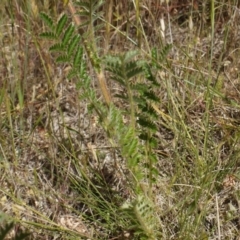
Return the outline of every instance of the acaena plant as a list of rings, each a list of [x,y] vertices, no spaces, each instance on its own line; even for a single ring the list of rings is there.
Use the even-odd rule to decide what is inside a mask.
[[[143,59],[139,59],[139,55],[137,51],[130,51],[125,54],[113,56],[108,56],[105,58],[106,64],[106,69],[110,72],[112,80],[116,81],[122,88],[122,94],[116,94],[115,96],[125,101],[126,105],[125,113],[129,118],[128,134],[118,134],[122,140],[122,154],[126,154],[126,158],[128,166],[139,177],[137,181],[147,183],[147,191],[143,189],[144,194],[138,193],[136,198],[133,202],[124,204],[122,208],[123,213],[127,215],[131,223],[130,228],[135,230],[135,235],[143,239],[159,239],[160,235],[160,220],[155,213],[154,206],[151,201],[152,186],[157,178],[158,172],[156,165],[157,163],[157,157],[154,150],[157,146],[157,141],[155,134],[157,131],[157,123],[158,114],[155,109],[154,105],[159,103],[159,99],[154,91],[160,86],[155,76],[154,71],[162,68],[159,64],[166,56],[171,47],[169,44],[163,50],[157,53],[156,49],[152,49],[152,54],[151,61],[146,61]],[[124,126],[119,125],[120,119],[114,122],[118,126],[117,133],[123,133]],[[150,199],[146,196],[150,196]]]
[[[67,77],[77,79],[77,87],[81,93],[80,98],[85,100],[90,107],[96,112],[99,117],[99,123],[105,131],[111,145],[118,148],[128,168],[130,184],[136,195],[139,196],[136,201],[124,208],[124,212],[130,213],[129,217],[134,226],[138,223],[138,234],[146,239],[154,239],[155,232],[151,229],[157,229],[158,224],[158,220],[150,218],[145,212],[152,208],[148,203],[149,199],[147,195],[151,196],[152,186],[154,183],[158,173],[156,166],[157,161],[157,157],[153,149],[156,148],[157,142],[154,135],[157,130],[156,120],[158,116],[153,105],[160,102],[155,92],[156,88],[159,86],[154,73],[154,69],[160,68],[157,64],[158,58],[152,56],[150,61],[141,59],[137,51],[130,51],[123,55],[107,56],[102,63],[99,57],[96,57],[98,67],[106,66],[105,69],[111,73],[111,78],[120,84],[125,93],[121,96],[126,103],[127,108],[122,108],[115,106],[113,102],[106,105],[98,101],[97,97],[97,90],[92,87],[91,80],[87,66],[87,63],[83,56],[87,52],[84,39],[76,30],[74,24],[68,22],[67,16],[64,13],[55,24],[49,15],[41,13],[41,17],[50,30],[41,34],[41,37],[49,39],[54,42],[48,50],[57,53],[56,62],[70,65],[71,69]],[[129,124],[124,123],[123,119],[123,115],[130,116]],[[166,56],[167,52],[165,48],[160,56]],[[138,221],[132,222],[132,221],[134,215]],[[143,187],[147,184],[149,190]]]
[[[134,161],[134,164],[142,164],[141,170],[144,170],[145,174],[144,178],[149,184],[149,193],[151,193],[152,186],[158,173],[158,172],[155,166],[157,162],[157,158],[154,150],[157,146],[157,142],[154,134],[157,132],[157,123],[158,114],[153,106],[159,103],[159,99],[156,94],[156,89],[160,86],[154,74],[154,67],[157,71],[160,67],[158,62],[163,60],[166,56],[170,47],[168,44],[158,55],[154,48],[152,52],[152,57],[150,62],[140,59],[137,51],[130,51],[123,55],[109,56],[106,57],[106,68],[111,74],[111,79],[117,82],[123,89],[123,94],[117,94],[114,96],[123,99],[128,107],[125,111],[130,118],[130,125],[138,139],[144,147],[140,162]]]

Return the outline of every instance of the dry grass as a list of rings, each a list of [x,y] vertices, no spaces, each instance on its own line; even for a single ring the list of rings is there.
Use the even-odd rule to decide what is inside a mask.
[[[238,1],[223,0],[219,1],[184,1],[178,0],[160,4],[155,1],[122,1],[106,0],[102,17],[95,22],[95,29],[100,24],[105,23],[99,30],[94,30],[97,50],[101,56],[111,53],[116,54],[138,48],[144,58],[149,59],[152,47],[160,49],[168,43],[173,45],[167,59],[159,63],[163,68],[157,72],[157,78],[161,86],[156,90],[161,102],[156,108],[159,115],[157,136],[158,140],[158,165],[159,175],[151,197],[160,226],[156,231],[162,239],[239,239],[240,226],[239,137],[240,96],[239,81],[239,55],[240,29],[238,25],[240,18],[240,7]],[[66,11],[71,19],[71,12],[61,4],[53,2],[52,6],[46,6],[35,0],[29,5],[16,1],[1,1],[0,10],[6,6],[8,11],[0,13],[1,74],[0,83],[0,216],[4,216],[4,221],[14,221],[16,226],[9,238],[23,229],[31,232],[31,239],[139,239],[134,229],[129,228],[129,222],[119,212],[120,206],[126,201],[134,198],[135,194],[127,177],[127,168],[118,149],[112,148],[108,138],[99,124],[94,113],[90,112],[87,102],[79,100],[79,90],[76,86],[76,82],[67,79],[68,66],[55,64],[54,59],[48,52],[49,42],[40,38],[38,34],[46,30],[38,16],[40,11],[47,12],[56,19],[62,11]],[[106,72],[95,73],[89,60],[89,73],[92,78],[92,88],[99,89],[99,101],[104,102],[98,83],[99,76],[105,75],[109,91],[115,104],[124,109],[124,103],[114,97],[114,93],[121,93],[122,88],[111,81]],[[211,6],[209,2],[215,2],[215,11],[211,10]],[[210,18],[215,14],[214,21]]]

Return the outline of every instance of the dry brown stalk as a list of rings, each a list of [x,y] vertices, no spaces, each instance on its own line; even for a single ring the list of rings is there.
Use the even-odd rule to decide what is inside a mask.
[[[106,103],[109,105],[111,101],[111,96],[107,86],[106,80],[104,72],[102,68],[99,69],[101,70],[97,70],[96,73],[98,81],[98,83],[100,87],[102,94]],[[81,25],[81,20],[77,14],[76,10],[71,1],[68,2],[68,7],[73,17],[74,21],[78,27],[79,26]],[[85,46],[84,46],[86,51],[93,66],[94,66],[94,64],[90,56],[91,54],[87,47],[85,42],[84,41]],[[83,35],[83,30],[81,29],[79,29],[80,34]]]

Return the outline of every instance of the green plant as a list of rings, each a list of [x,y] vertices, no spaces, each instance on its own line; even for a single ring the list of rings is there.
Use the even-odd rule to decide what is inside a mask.
[[[131,220],[129,228],[134,230],[136,236],[140,237],[141,240],[155,240],[160,238],[161,237],[159,234],[160,221],[156,215],[153,204],[149,199],[142,195],[138,195],[136,199],[131,203],[126,203],[121,207],[125,215]]]
[[[158,171],[155,166],[157,159],[154,149],[157,145],[157,141],[154,135],[157,131],[156,121],[159,116],[154,107],[155,105],[159,103],[159,99],[154,91],[160,86],[153,73],[152,68],[161,69],[161,67],[156,65],[157,62],[164,61],[169,49],[168,45],[158,54],[162,57],[158,57],[156,52],[153,48],[153,52],[151,62],[149,63],[142,59],[140,59],[137,51],[130,51],[126,54],[114,56],[106,56],[106,68],[111,74],[111,79],[117,82],[123,90],[123,94],[117,94],[115,97],[123,99],[127,106],[130,106],[125,111],[125,115],[130,117],[129,121],[134,135],[137,137],[138,141],[143,141],[144,149],[138,149],[137,145],[128,149],[135,149],[135,151],[142,154],[138,159],[131,159],[132,154],[130,152],[126,158],[130,166],[143,165],[137,170],[144,173],[142,179],[137,179],[140,181],[148,181],[149,187],[149,194],[151,194],[152,188],[152,184],[155,180],[155,176],[158,175]],[[127,142],[127,139],[123,139]]]
[[[10,233],[13,229],[14,229],[15,225],[12,221],[11,223],[5,224],[3,225],[1,224],[0,231],[0,239],[4,240],[6,236],[7,237]],[[18,230],[15,236],[10,239],[14,240],[18,240],[29,239],[30,235],[30,233],[19,231]],[[1,220],[0,218],[0,223],[3,223],[5,222],[1,221]],[[1,218],[1,214],[0,217]]]
[[[63,15],[55,25],[50,17],[44,13],[41,13],[41,17],[49,27],[51,31],[42,33],[41,37],[50,39],[56,42],[50,47],[50,51],[58,53],[56,60],[59,63],[63,63],[71,65],[71,70],[68,75],[68,78],[77,78],[77,88],[81,91],[80,98],[88,102],[90,108],[96,112],[99,118],[99,122],[107,134],[109,141],[114,148],[119,148],[122,156],[126,161],[130,175],[130,184],[137,195],[142,193],[151,195],[152,191],[152,186],[158,173],[156,166],[157,158],[154,152],[157,142],[154,135],[158,129],[154,121],[157,119],[157,113],[152,105],[158,103],[159,99],[154,92],[154,89],[159,86],[152,72],[153,65],[159,60],[155,55],[149,63],[147,61],[139,59],[138,51],[131,51],[123,55],[115,56],[108,55],[105,60],[106,68],[111,74],[111,78],[120,84],[122,88],[126,93],[121,98],[129,105],[129,109],[122,109],[118,108],[112,103],[106,107],[98,101],[96,95],[96,91],[91,86],[91,79],[88,74],[86,61],[83,58],[84,48],[79,43],[85,41],[75,31],[73,24],[67,25],[67,16]],[[124,124],[123,120],[123,116],[130,114],[129,125]],[[166,55],[169,45],[160,54],[163,60]],[[146,186],[142,187],[146,182],[149,186],[146,192]],[[99,62],[99,67],[103,64]],[[98,62],[100,58],[96,58]]]

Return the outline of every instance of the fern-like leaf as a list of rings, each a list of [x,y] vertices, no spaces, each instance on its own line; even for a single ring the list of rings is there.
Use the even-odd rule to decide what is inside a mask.
[[[40,34],[40,37],[53,40],[57,40],[57,36],[52,32],[44,32]]]
[[[69,63],[70,61],[68,56],[66,55],[61,55],[57,57],[56,60],[57,63]]]
[[[151,82],[151,84],[157,87],[161,86],[160,85],[156,80],[156,79],[152,73],[151,69],[149,64],[145,64],[141,67],[143,67],[146,79]]]
[[[143,115],[141,115],[138,119],[137,121],[139,125],[140,124],[142,127],[153,130],[154,131],[158,130],[157,129],[156,125],[149,119],[147,117],[143,117]]]
[[[40,17],[49,28],[54,32],[55,28],[54,30],[54,24],[52,18],[45,13],[43,12],[41,12],[40,15]]]
[[[0,239],[5,239],[5,238],[10,232],[13,228],[14,227],[14,223],[8,223],[10,224],[6,224],[4,227],[0,227]],[[29,233],[25,232],[18,232],[14,238],[14,240],[22,240],[26,239],[24,240],[29,239],[27,238],[31,235]]]
[[[143,94],[143,97],[145,97],[145,99],[150,100],[155,102],[159,102],[159,99],[153,91],[149,90],[147,92],[146,90]]]
[[[63,37],[62,42],[62,43],[65,47],[69,42],[75,29],[74,25],[71,23],[66,30]]]
[[[137,75],[143,72],[143,69],[140,67],[139,67],[137,63],[133,61],[132,61],[128,63],[127,62],[125,69],[126,67],[126,75],[128,79],[129,79],[136,76]]]
[[[134,51],[128,51],[125,55],[123,61],[124,63],[128,63],[128,62],[133,60],[134,57],[137,57],[138,53],[138,51],[136,50],[132,50]],[[137,61],[136,58],[135,61]]]
[[[136,199],[136,200],[131,203],[125,203],[122,207],[123,213],[128,217],[131,222],[130,228],[134,231],[134,235],[140,237],[140,239],[145,240],[151,240],[160,239],[156,232],[158,227],[159,220],[158,220],[153,208],[152,204],[146,196],[142,195],[138,195]]]
[[[151,154],[149,155],[150,161],[150,162],[155,164],[156,162],[157,164],[158,160],[156,156],[156,155]],[[152,164],[153,165],[149,166],[153,168],[151,169],[155,169],[156,170],[155,174],[156,174],[160,173],[153,167],[152,166],[154,165]]]
[[[168,44],[165,46],[159,51],[155,48],[152,49],[151,54],[152,58],[151,65],[156,68],[159,69],[163,68],[161,67],[161,63],[166,60],[167,55],[172,48],[172,44]]]
[[[77,70],[73,68],[74,69],[71,69],[68,73],[67,78],[70,79],[71,79],[77,76],[78,74],[78,70]]]
[[[101,7],[104,3],[105,2],[101,0],[97,0],[81,1],[81,0],[75,3],[78,5],[79,5],[82,10],[79,14],[84,17],[92,24],[93,24],[96,19],[100,18],[101,15],[102,17],[102,12],[100,10]]]
[[[5,226],[0,228],[0,239],[5,239],[5,238],[7,235],[11,230],[14,226],[14,225],[15,224],[11,223],[6,225]]]
[[[141,109],[141,112],[147,114],[149,117],[150,115],[152,119],[157,119],[158,117],[158,115],[154,108],[149,104],[145,104],[143,105],[139,104],[139,108]]]
[[[73,61],[73,67],[76,68],[81,64],[83,53],[83,49],[80,47],[79,46],[75,54]]]
[[[66,14],[63,14],[58,21],[56,28],[56,35],[58,38],[61,34],[62,33],[67,21],[67,18]]]
[[[159,59],[157,60],[161,62],[165,60],[167,55],[172,48],[172,44],[166,44],[166,46],[164,46],[161,50],[159,54]]]
[[[61,52],[65,51],[65,49],[64,45],[61,44],[61,43],[57,43],[53,45],[49,48],[50,51],[55,52]]]
[[[76,34],[71,40],[68,46],[67,52],[69,57],[72,56],[72,55],[76,48],[78,43],[80,42],[80,35],[78,34]]]
[[[132,139],[131,143],[129,140],[128,142],[124,147],[127,151],[129,155],[130,156],[134,156],[136,152],[135,152],[137,148],[138,143],[137,139]]]

